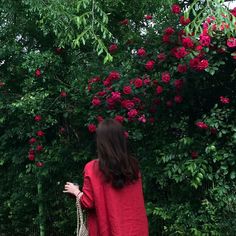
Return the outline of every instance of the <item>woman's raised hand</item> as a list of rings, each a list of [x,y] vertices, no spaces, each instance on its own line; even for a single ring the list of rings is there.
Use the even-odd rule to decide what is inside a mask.
[[[62,192],[67,193],[69,193],[75,196],[76,196],[81,192],[78,185],[74,185],[76,184],[70,182],[66,182],[65,186],[64,187],[64,191]]]

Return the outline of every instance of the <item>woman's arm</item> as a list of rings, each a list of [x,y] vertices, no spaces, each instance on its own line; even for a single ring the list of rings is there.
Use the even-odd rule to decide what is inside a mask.
[[[81,203],[84,208],[90,208],[88,209],[94,208],[94,200],[92,187],[91,183],[90,178],[86,173],[86,170],[84,173],[84,179],[82,191],[80,191],[79,186],[69,182],[66,183],[64,193],[69,193],[77,197],[81,195],[80,200]]]

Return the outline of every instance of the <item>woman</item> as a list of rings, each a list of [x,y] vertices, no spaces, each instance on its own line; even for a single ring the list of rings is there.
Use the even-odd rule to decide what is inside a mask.
[[[144,203],[141,177],[137,161],[129,154],[127,147],[127,142],[122,125],[118,122],[112,119],[108,119],[100,123],[96,131],[97,139],[97,149],[98,159],[88,162],[84,169],[84,181],[82,191],[80,191],[79,187],[69,182],[66,183],[64,192],[72,194],[76,196],[82,195],[80,199],[81,205],[88,210],[88,228],[90,236],[148,236],[148,223]]]

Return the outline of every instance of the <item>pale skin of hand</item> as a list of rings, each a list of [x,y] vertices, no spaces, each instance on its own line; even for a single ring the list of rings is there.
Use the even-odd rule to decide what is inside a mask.
[[[66,182],[65,186],[64,187],[64,191],[62,192],[67,193],[69,193],[75,196],[76,196],[81,192],[78,185],[76,185],[70,182]]]

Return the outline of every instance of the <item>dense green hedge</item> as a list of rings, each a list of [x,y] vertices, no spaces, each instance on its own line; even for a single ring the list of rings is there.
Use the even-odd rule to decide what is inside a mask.
[[[236,231],[236,183],[236,168],[235,80],[235,10],[230,13],[226,8],[222,8],[219,1],[215,1],[215,6],[210,0],[199,6],[197,1],[186,1],[184,5],[170,5],[171,1],[166,1],[166,5],[161,6],[148,1],[139,1],[140,5],[131,1],[95,1],[100,7],[94,17],[101,22],[85,38],[85,46],[81,34],[91,22],[86,17],[82,29],[75,23],[73,16],[80,13],[75,10],[76,3],[85,2],[81,10],[89,9],[91,1],[73,1],[67,3],[57,0],[46,6],[37,1],[23,0],[19,2],[2,1],[1,17],[7,20],[1,24],[0,75],[0,154],[0,235],[73,235],[76,225],[74,200],[62,193],[64,183],[68,180],[82,184],[82,171],[85,163],[96,157],[94,132],[100,120],[107,117],[112,117],[123,123],[126,128],[131,150],[139,160],[142,173],[145,197],[150,226],[150,235],[233,235]],[[183,17],[183,8],[192,2],[194,2]],[[109,62],[113,56],[113,61],[103,64],[104,55]],[[109,21],[99,18],[104,15],[109,17]],[[101,9],[105,11],[96,17]],[[108,32],[103,36],[99,35],[104,31]],[[93,34],[102,36],[95,39]],[[104,54],[97,56],[97,52]],[[205,3],[211,4],[204,7]]]

